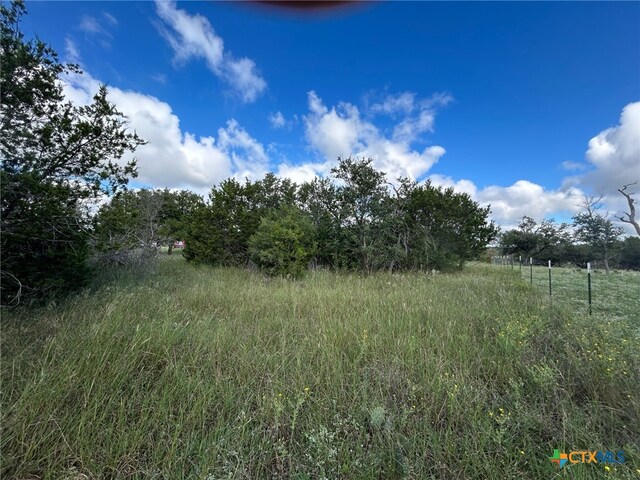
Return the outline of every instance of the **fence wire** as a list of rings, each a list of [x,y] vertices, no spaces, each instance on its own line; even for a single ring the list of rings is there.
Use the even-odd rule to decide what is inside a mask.
[[[621,270],[612,270],[608,275],[604,269],[584,268],[561,266],[554,265],[547,260],[536,258],[529,258],[510,255],[506,256],[493,256],[491,262],[494,266],[513,271],[514,275],[535,288],[549,295],[551,300],[557,300],[568,304],[578,312],[598,314],[613,317],[624,317],[636,322],[640,326],[640,272]]]

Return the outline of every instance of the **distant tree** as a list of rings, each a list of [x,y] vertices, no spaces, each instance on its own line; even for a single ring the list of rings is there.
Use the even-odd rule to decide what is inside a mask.
[[[546,259],[557,261],[562,259],[564,249],[570,244],[569,224],[563,223],[558,224],[552,219],[545,219],[539,224],[532,218],[528,216],[523,216],[516,229],[509,230],[503,233],[500,237],[500,244],[502,253],[507,255],[520,254],[526,259],[530,257],[539,257],[544,255]]]
[[[144,189],[140,190],[120,192],[100,208],[93,220],[94,227],[93,242],[95,249],[102,254],[101,260],[119,263],[136,263],[156,256],[159,246],[168,245],[170,253],[175,240],[185,238],[187,224],[196,210],[204,205],[202,198],[193,192],[185,191],[153,190]]]
[[[0,18],[2,66],[0,70],[0,151],[1,157],[0,178],[2,188],[1,239],[2,303],[16,303],[24,294],[39,295],[78,288],[87,276],[86,266],[88,233],[87,203],[122,188],[136,172],[135,160],[122,165],[119,161],[126,152],[133,151],[144,142],[136,134],[128,133],[126,120],[107,99],[107,89],[101,86],[90,105],[79,107],[65,101],[59,76],[65,72],[79,73],[77,66],[60,64],[55,51],[40,40],[25,41],[19,27],[19,20],[25,12],[24,2],[18,1],[0,5]]]
[[[593,254],[597,256],[603,262],[607,275],[610,271],[609,261],[612,257],[615,250],[619,243],[618,239],[622,235],[623,231],[622,227],[615,226],[612,221],[598,212],[601,207],[599,203],[601,198],[586,197],[582,206],[584,211],[573,217],[575,232],[575,236],[577,240],[585,243],[591,247]]]
[[[634,228],[638,236],[640,236],[640,225],[635,217],[636,213],[635,206],[635,199],[632,197],[633,193],[626,191],[628,187],[636,184],[637,182],[625,185],[620,189],[617,190],[626,198],[630,212],[626,212],[622,215],[624,216],[616,217],[620,220],[625,223],[631,224]]]
[[[251,237],[249,241],[249,250],[252,259],[264,273],[274,276],[282,276],[292,278],[299,278],[303,276],[316,249],[313,224],[306,215],[294,206],[285,206],[279,209],[271,211],[267,216],[263,217],[257,230]]]
[[[619,267],[627,269],[640,270],[640,238],[636,237],[627,237],[622,243],[620,250],[619,261]]]

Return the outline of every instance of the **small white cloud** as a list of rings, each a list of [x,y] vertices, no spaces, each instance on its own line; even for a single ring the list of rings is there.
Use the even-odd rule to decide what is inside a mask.
[[[272,127],[275,129],[283,128],[286,124],[286,121],[284,115],[279,111],[278,111],[274,113],[270,113],[268,119]]]
[[[80,58],[79,51],[76,44],[70,37],[65,37],[65,52],[67,56],[69,62],[74,63],[80,63]]]
[[[291,165],[285,162],[279,165],[276,175],[283,178],[288,178],[296,183],[300,184],[311,181],[317,177],[326,177],[329,173],[332,166],[328,163],[307,163],[299,165]]]
[[[413,112],[415,105],[415,100],[416,94],[412,92],[403,92],[403,93],[392,95],[388,95],[381,103],[375,103],[370,106],[370,111],[373,113],[383,113],[389,115],[403,114],[407,115]]]
[[[157,13],[165,24],[159,25],[159,31],[173,49],[175,56],[174,61],[177,65],[192,58],[203,58],[211,72],[231,86],[244,102],[253,102],[266,88],[266,83],[257,70],[255,62],[248,58],[235,59],[230,53],[225,52],[223,39],[217,35],[208,19],[201,15],[191,15],[184,10],[177,8],[175,1],[164,1],[156,0]]]
[[[571,171],[582,171],[588,168],[590,168],[586,164],[578,162],[569,161],[566,161],[562,162],[561,166],[564,170]]]
[[[103,16],[107,21],[107,22],[113,26],[117,26],[119,22],[118,21],[113,15],[107,12],[102,12]]]
[[[81,19],[80,23],[78,28],[86,33],[95,34],[105,33],[105,31],[96,18],[88,15],[84,15]]]
[[[151,76],[151,79],[159,83],[163,84],[163,85],[167,83],[167,78],[166,74],[162,73],[158,73]]]

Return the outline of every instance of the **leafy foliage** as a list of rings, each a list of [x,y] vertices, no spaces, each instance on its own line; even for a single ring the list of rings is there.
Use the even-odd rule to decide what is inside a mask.
[[[243,265],[249,261],[249,239],[257,230],[262,217],[284,205],[293,205],[295,198],[295,185],[287,179],[280,179],[272,174],[267,174],[264,179],[243,184],[232,178],[224,181],[210,192],[208,205],[196,210],[185,228],[186,247],[183,255],[189,260],[217,265]]]
[[[565,223],[558,224],[552,219],[545,219],[538,225],[532,217],[524,216],[520,222],[517,229],[509,230],[502,234],[500,240],[503,253],[509,255],[520,255],[525,259],[542,256],[553,261],[558,260],[564,256],[563,252],[567,251],[570,247],[571,237],[569,230],[569,225]]]
[[[143,142],[137,135],[127,132],[125,119],[107,99],[107,89],[102,86],[89,106],[77,106],[65,101],[59,76],[65,73],[79,74],[78,66],[61,64],[55,51],[38,39],[26,41],[19,28],[19,21],[25,10],[23,2],[13,2],[10,6],[0,5],[0,16],[2,67],[0,71],[0,121],[3,134],[0,138],[2,197],[2,303],[17,303],[23,295],[41,296],[49,293],[77,288],[86,277],[87,237],[87,204],[102,195],[115,192],[124,186],[136,173],[135,160],[121,165],[120,159]]]
[[[593,253],[603,261],[607,274],[609,271],[609,262],[618,244],[618,238],[623,234],[623,228],[614,225],[612,221],[598,212],[598,200],[589,199],[585,199],[584,210],[573,218],[574,222],[576,239],[590,246]]]
[[[281,210],[296,205],[300,223],[308,220],[313,227],[315,248],[314,262],[318,265],[336,269],[360,270],[368,273],[379,270],[437,269],[442,270],[458,268],[467,260],[477,257],[497,234],[496,226],[487,220],[490,208],[481,208],[468,195],[434,187],[428,183],[420,185],[407,179],[399,179],[396,186],[388,183],[385,174],[373,168],[371,159],[338,159],[338,166],[332,170],[332,178],[318,178],[299,186],[269,174],[262,180],[241,184],[235,179],[226,180],[211,191],[208,204],[193,215],[187,229],[185,256],[190,260],[218,265],[244,265],[256,252],[250,252],[250,239],[258,230],[261,218],[268,217],[267,224],[277,230],[270,222],[276,222],[270,216],[274,211],[281,222]]]
[[[294,278],[303,276],[316,250],[313,223],[295,207],[284,207],[263,218],[257,230],[251,237],[249,241],[249,250],[252,259],[267,275]]]

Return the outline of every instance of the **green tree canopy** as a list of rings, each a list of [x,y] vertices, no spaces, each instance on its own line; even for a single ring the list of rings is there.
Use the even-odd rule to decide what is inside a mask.
[[[122,162],[123,156],[144,142],[134,133],[128,132],[126,120],[107,99],[107,89],[102,85],[90,105],[76,106],[65,100],[60,79],[64,72],[79,74],[78,66],[59,63],[56,52],[39,39],[26,41],[19,27],[20,19],[25,12],[23,1],[0,5],[0,18],[2,67],[0,71],[0,118],[2,133],[0,137],[0,178],[2,189],[2,246],[2,301],[15,303],[25,294],[38,295],[77,288],[86,276],[87,238],[87,203],[104,194],[113,193],[127,184],[128,178],[136,174],[135,161]]]
[[[249,251],[252,259],[262,271],[272,276],[276,275],[293,278],[300,278],[305,272],[316,251],[316,247],[313,224],[300,210],[292,206],[285,206],[270,212],[267,216],[263,217],[257,230],[249,239]]]

